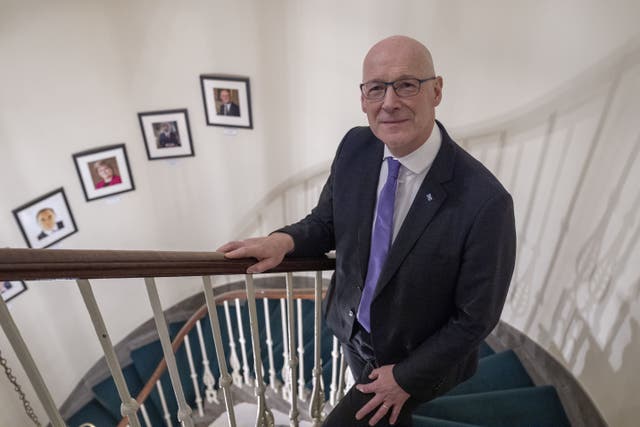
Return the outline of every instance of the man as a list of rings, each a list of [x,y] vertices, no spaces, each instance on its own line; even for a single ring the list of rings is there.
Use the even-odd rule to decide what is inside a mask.
[[[55,212],[52,208],[46,207],[37,212],[36,216],[36,220],[38,224],[42,231],[37,235],[37,239],[41,240],[56,232],[64,227],[63,221],[56,221],[57,217]]]
[[[474,374],[478,361],[478,346],[498,322],[513,270],[515,255],[515,231],[512,199],[494,175],[453,142],[442,125],[435,121],[435,108],[442,100],[443,79],[435,74],[430,52],[420,43],[407,37],[395,36],[382,40],[371,48],[364,60],[361,105],[371,127],[352,128],[341,142],[317,206],[306,218],[266,237],[228,243],[219,248],[229,258],[254,257],[260,261],[248,269],[249,273],[265,271],[280,263],[284,256],[315,256],[336,248],[336,270],[324,301],[325,322],[341,342],[357,384],[327,417],[324,426],[411,425],[411,412],[421,403],[435,398]]]
[[[180,146],[177,135],[177,132],[172,122],[166,122],[162,124],[161,131],[158,138],[158,148],[163,148]]]
[[[221,103],[218,115],[233,116],[240,116],[239,106],[235,103],[231,101],[231,95],[229,89],[221,89],[219,93]]]

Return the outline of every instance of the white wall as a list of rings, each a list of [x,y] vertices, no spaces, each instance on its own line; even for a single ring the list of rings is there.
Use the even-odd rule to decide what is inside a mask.
[[[25,247],[10,210],[55,188],[64,186],[80,232],[57,245],[61,248],[208,250],[229,239],[239,219],[271,188],[293,174],[330,159],[342,135],[351,126],[365,123],[358,99],[361,60],[370,45],[384,36],[399,33],[415,36],[432,48],[438,73],[445,77],[445,97],[437,116],[450,128],[481,122],[524,105],[564,83],[636,34],[640,3],[633,1],[436,1],[240,1],[202,0],[181,4],[165,1],[109,2],[87,1],[46,2],[1,0],[0,11],[0,246]],[[33,283],[28,292],[12,302],[11,310],[44,373],[59,404],[101,353],[76,289],[71,282]],[[237,136],[225,136],[222,128],[205,126],[198,76],[203,73],[223,73],[250,76],[255,129],[238,131]],[[85,202],[71,156],[75,152],[123,141],[126,145],[137,190],[106,200]],[[188,107],[196,156],[175,161],[147,161],[136,112]],[[151,315],[141,281],[96,281],[95,289],[114,342]],[[162,301],[167,307],[200,289],[196,279],[172,280],[159,280]],[[1,425],[16,425],[21,410],[5,380],[0,380]],[[616,418],[616,404],[601,399],[597,404],[613,425],[629,422]],[[3,354],[10,353],[4,335],[0,337]],[[18,362],[9,354],[13,367]]]

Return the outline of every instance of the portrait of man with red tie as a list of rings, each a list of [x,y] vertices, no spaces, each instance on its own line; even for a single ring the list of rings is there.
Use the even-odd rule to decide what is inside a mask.
[[[315,208],[306,217],[267,236],[228,243],[217,249],[230,258],[255,257],[259,262],[248,269],[249,274],[270,270],[286,257],[318,256],[336,250],[336,269],[323,302],[324,322],[340,341],[356,383],[326,418],[323,426],[411,426],[411,412],[421,403],[436,398],[473,375],[478,366],[478,347],[498,322],[514,268],[516,237],[512,197],[488,169],[457,145],[434,114],[443,97],[443,78],[437,75],[430,51],[419,41],[403,36],[393,36],[375,43],[364,57],[361,87],[361,106],[370,126],[349,129],[337,149],[329,176]]]

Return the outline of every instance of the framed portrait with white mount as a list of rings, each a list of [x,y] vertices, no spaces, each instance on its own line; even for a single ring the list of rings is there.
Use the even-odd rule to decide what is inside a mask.
[[[139,120],[147,154],[149,160],[154,160],[194,156],[193,146],[189,122],[187,109],[175,109],[169,110],[144,112],[138,113]]]
[[[46,248],[70,236],[78,231],[75,221],[70,208],[63,188],[59,188],[30,201],[12,211],[14,215],[27,244],[29,248]]]
[[[253,129],[249,78],[247,77],[220,75],[201,75],[200,78],[207,125],[214,126],[222,126],[232,128],[244,128]]]
[[[90,201],[134,190],[135,187],[127,155],[126,149],[124,144],[107,146],[72,154],[78,175],[83,189],[86,200]]]
[[[0,283],[0,294],[4,302],[8,302],[19,295],[27,290],[27,287],[24,281],[10,281],[2,280]]]

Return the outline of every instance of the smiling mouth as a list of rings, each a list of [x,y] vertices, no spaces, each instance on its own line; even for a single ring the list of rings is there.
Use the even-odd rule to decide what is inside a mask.
[[[404,123],[409,119],[399,119],[395,120],[384,120],[379,123],[389,125]]]

